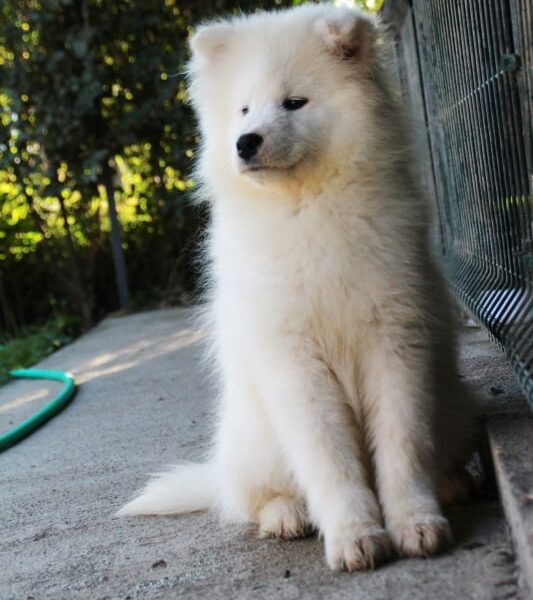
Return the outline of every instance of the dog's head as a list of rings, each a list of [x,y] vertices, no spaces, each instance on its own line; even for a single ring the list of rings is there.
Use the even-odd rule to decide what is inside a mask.
[[[190,65],[190,95],[199,115],[204,138],[203,174],[210,178],[215,173],[223,177],[235,177],[265,186],[282,184],[305,173],[320,173],[323,164],[342,161],[343,153],[363,150],[368,136],[368,112],[365,107],[370,103],[375,64],[374,50],[377,33],[374,21],[358,10],[309,5],[285,11],[255,14],[251,16],[202,26],[191,39],[193,55]]]

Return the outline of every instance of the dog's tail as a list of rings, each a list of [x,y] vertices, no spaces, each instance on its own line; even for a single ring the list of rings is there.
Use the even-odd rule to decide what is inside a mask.
[[[203,464],[182,464],[154,476],[137,496],[118,511],[117,516],[142,515],[166,515],[193,512],[206,510],[214,506],[216,497],[216,489],[213,465],[209,463]]]

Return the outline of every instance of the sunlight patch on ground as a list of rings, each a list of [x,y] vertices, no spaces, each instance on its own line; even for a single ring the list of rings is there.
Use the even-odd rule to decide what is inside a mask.
[[[73,371],[79,384],[85,383],[99,377],[115,374],[134,367],[141,363],[147,362],[195,343],[205,338],[206,333],[198,329],[187,328],[179,331],[173,335],[141,340],[125,349],[115,352],[104,352]]]
[[[24,394],[10,401],[0,405],[0,414],[8,412],[8,411],[30,403],[35,401],[40,400],[50,395],[50,389],[43,388],[36,391],[30,393]]]

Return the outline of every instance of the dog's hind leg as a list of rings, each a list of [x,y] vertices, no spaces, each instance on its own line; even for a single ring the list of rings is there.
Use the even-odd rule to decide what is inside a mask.
[[[241,361],[236,369],[225,368],[225,386],[215,452],[215,460],[219,493],[218,504],[223,516],[230,520],[238,520],[258,523],[260,537],[279,537],[285,539],[294,539],[308,534],[311,528],[307,516],[306,506],[294,483],[267,415],[264,411],[262,401]]]

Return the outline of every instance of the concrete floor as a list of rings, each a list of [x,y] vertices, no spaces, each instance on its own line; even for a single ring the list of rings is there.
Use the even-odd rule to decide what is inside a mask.
[[[73,371],[81,385],[76,398],[66,410],[33,435],[0,456],[0,599],[222,598],[235,599],[401,599],[500,600],[520,597],[513,551],[498,501],[482,498],[450,512],[457,545],[447,554],[431,560],[398,560],[372,573],[333,574],[325,567],[321,543],[315,538],[290,543],[256,539],[253,528],[220,526],[211,513],[161,518],[115,519],[112,514],[146,481],[146,474],[181,459],[200,459],[208,444],[214,395],[201,359],[202,334],[188,323],[188,310],[170,309],[108,319],[82,338],[42,362],[39,366]],[[0,432],[33,411],[56,389],[57,385],[18,381],[0,388]],[[463,368],[488,389],[501,384],[497,377],[510,377],[489,365],[495,349],[477,329],[465,332],[469,341],[463,353]],[[506,389],[507,397],[520,392]]]

